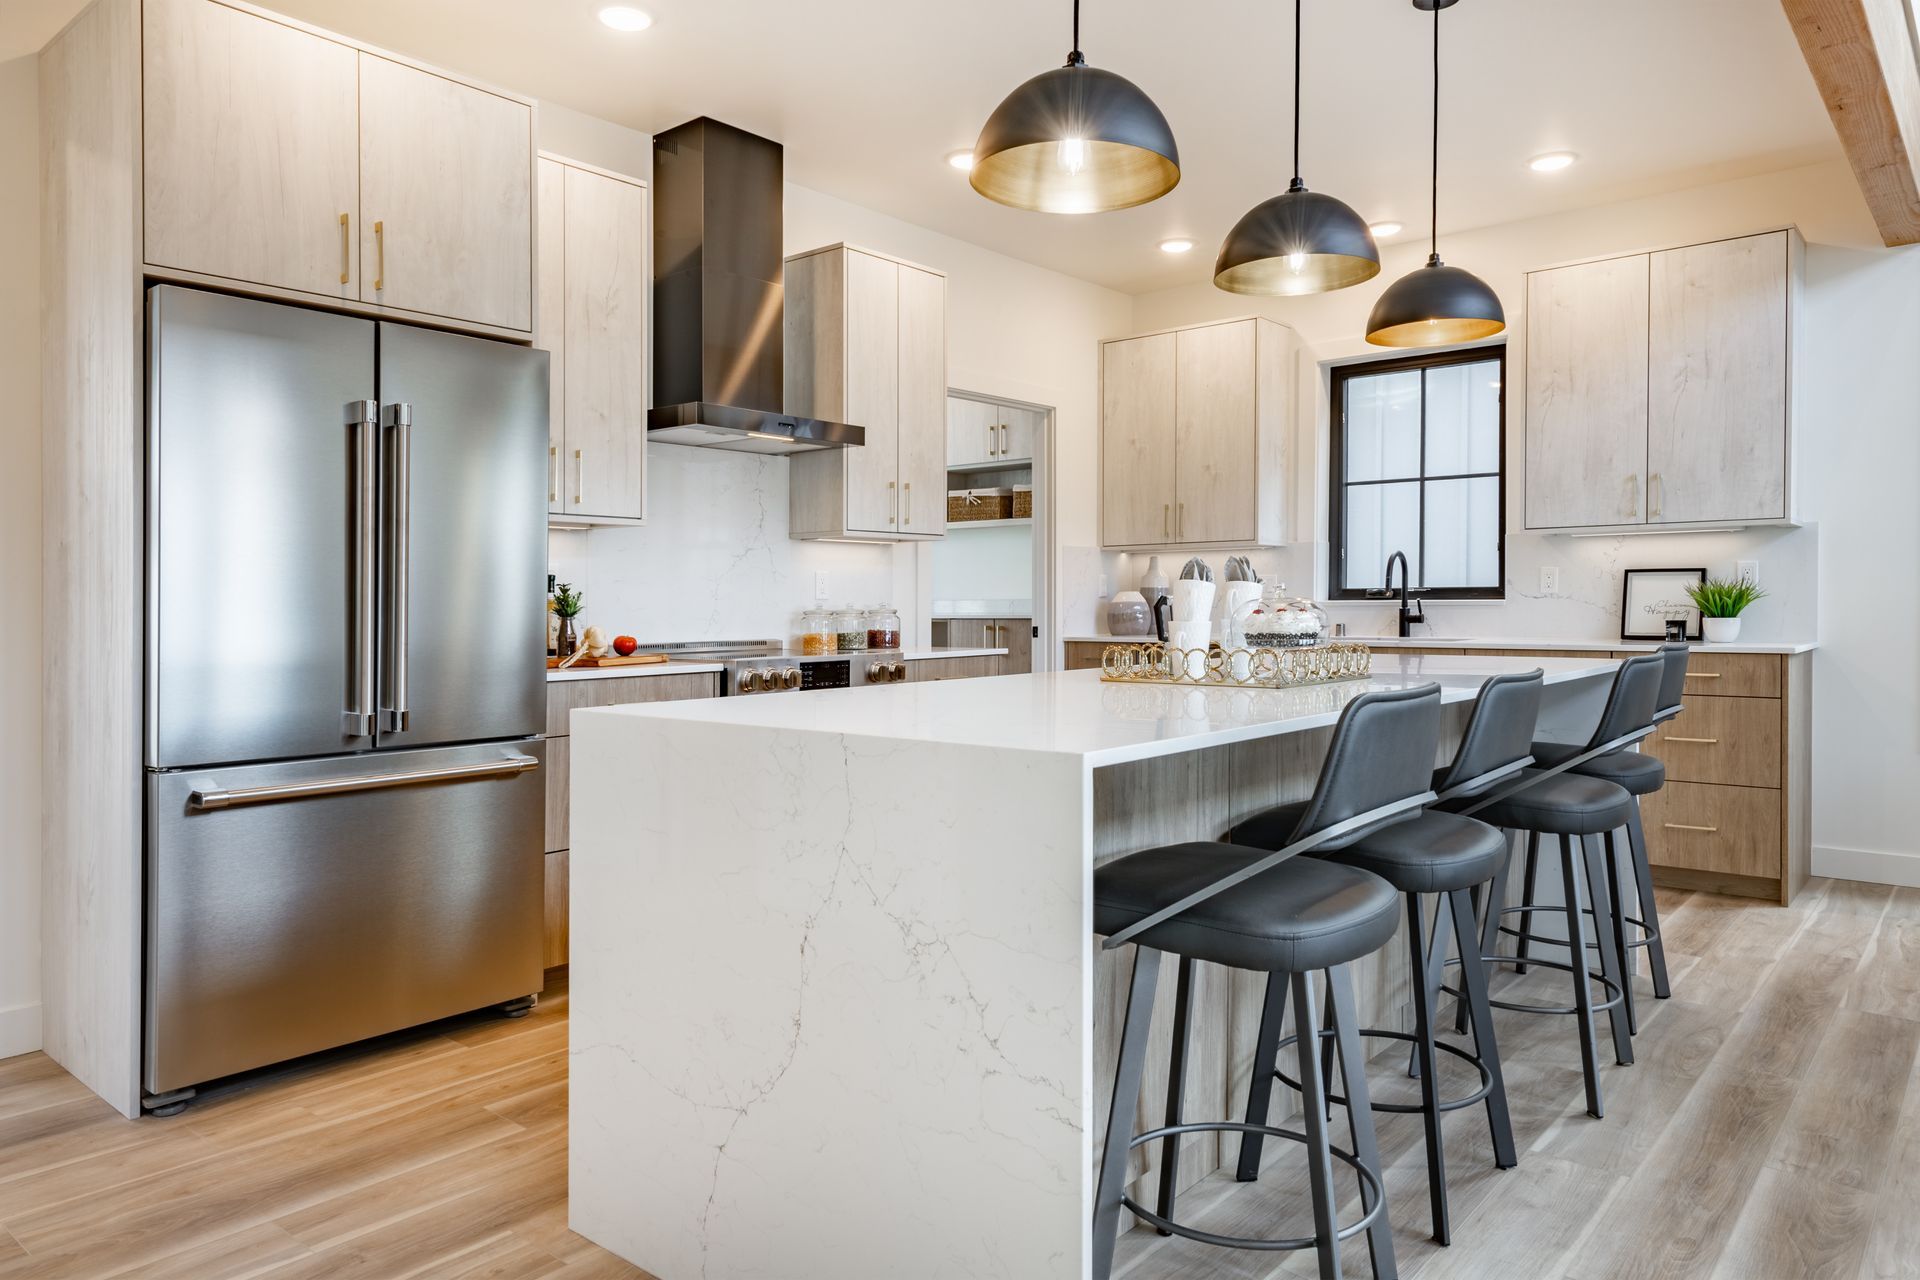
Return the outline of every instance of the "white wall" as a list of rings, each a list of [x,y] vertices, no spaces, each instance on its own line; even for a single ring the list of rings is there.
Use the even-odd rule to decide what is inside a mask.
[[[36,57],[26,56],[0,63],[0,216],[0,395],[6,406],[0,420],[0,540],[0,727],[0,903],[0,1059],[40,1047],[39,885],[41,838],[41,567],[39,324],[39,179]]]
[[[1636,565],[1700,565],[1726,573],[1737,559],[1757,558],[1772,598],[1755,607],[1742,638],[1821,640],[1814,667],[1815,871],[1920,883],[1920,836],[1893,802],[1920,772],[1920,671],[1911,637],[1920,633],[1920,597],[1913,588],[1913,558],[1920,549],[1920,360],[1920,249],[1883,249],[1848,167],[1836,162],[1443,237],[1442,258],[1477,273],[1500,293],[1511,323],[1522,320],[1522,271],[1554,262],[1796,224],[1808,242],[1801,345],[1795,367],[1799,439],[1799,530],[1600,539],[1518,533],[1524,366],[1516,334],[1509,366],[1509,600],[1499,605],[1434,604],[1438,634],[1616,638],[1620,568]],[[1259,300],[1224,294],[1203,283],[1135,299],[1136,332],[1254,311],[1294,324],[1324,362],[1363,354],[1365,316],[1383,287],[1424,261],[1424,243],[1388,247],[1379,282],[1305,299]],[[1275,554],[1305,586],[1308,573],[1324,578],[1324,545],[1316,540]],[[1365,606],[1335,614],[1363,633],[1391,626],[1391,612]],[[1539,598],[1537,569],[1545,563],[1561,567],[1561,598]],[[1304,467],[1324,469],[1325,411],[1319,421]],[[1305,488],[1319,502],[1325,478],[1309,472]],[[1140,570],[1112,556],[1107,565],[1120,577]],[[1324,538],[1324,514],[1309,536]]]

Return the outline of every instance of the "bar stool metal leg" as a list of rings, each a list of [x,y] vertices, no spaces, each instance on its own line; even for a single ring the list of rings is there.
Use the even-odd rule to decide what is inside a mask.
[[[1535,902],[1535,888],[1537,881],[1538,857],[1541,837],[1539,832],[1529,832],[1523,875],[1522,902],[1529,909],[1521,913],[1521,933],[1515,954],[1521,962],[1515,968],[1516,974],[1525,975],[1530,967],[1525,962],[1530,953],[1530,936],[1533,931],[1533,906]]]
[[[1355,1157],[1365,1168],[1382,1170],[1365,1072],[1365,1059],[1348,965],[1338,965],[1326,973],[1334,1014],[1333,1025],[1338,1043],[1346,1089],[1349,1128]],[[1396,1280],[1397,1269],[1387,1208],[1383,1205],[1368,1229],[1370,1259],[1374,1280]],[[1360,1181],[1363,1211],[1373,1211],[1377,1198],[1363,1177]]]
[[[1632,864],[1641,912],[1640,918],[1649,934],[1646,948],[1649,954],[1650,971],[1656,999],[1671,999],[1671,989],[1658,916],[1658,908],[1642,822],[1640,803],[1637,796],[1629,821],[1628,834]]]
[[[1603,1118],[1604,1112],[1599,1085],[1591,983],[1586,970],[1586,945],[1584,916],[1579,885],[1584,878],[1575,849],[1575,837],[1561,835],[1563,880],[1570,960],[1581,1049],[1588,1113],[1596,1119]]]
[[[1441,1114],[1435,1059],[1433,997],[1425,982],[1419,982],[1414,989],[1415,1044],[1423,1104],[1422,1114],[1426,1149],[1433,1240],[1443,1245],[1450,1243],[1449,1216],[1447,1203],[1443,1145],[1440,1128]],[[1423,954],[1424,923],[1420,895],[1410,893],[1406,895],[1410,945],[1415,955]],[[1353,1071],[1350,1065],[1345,1074],[1350,1109],[1355,1109]],[[1463,957],[1470,948],[1462,947]]]
[[[1608,1015],[1618,1065],[1630,1065],[1634,1061],[1629,1020],[1625,1013],[1624,974],[1620,957],[1622,937],[1617,900],[1617,878],[1612,875],[1600,836],[1577,837],[1581,847],[1593,916],[1602,977],[1614,984],[1609,993],[1611,1005]],[[1584,970],[1585,957],[1583,952],[1577,959]]]
[[[1321,1077],[1320,1020],[1312,987],[1312,973],[1291,974],[1296,1032],[1296,1045],[1303,1102],[1303,1122],[1306,1134],[1317,1253],[1322,1277],[1340,1275],[1340,1249],[1328,1125],[1326,1083]]]
[[[1179,959],[1171,1055],[1164,1125],[1178,1127],[1183,1121],[1187,1058],[1189,1044],[1194,962],[1191,957],[1183,956]],[[1163,1140],[1158,1205],[1158,1212],[1163,1218],[1173,1219],[1178,1188],[1178,1168],[1182,1135],[1170,1134]],[[1170,1231],[1159,1227],[1159,1235],[1170,1236]]]
[[[1133,1115],[1142,1086],[1161,952],[1144,946],[1137,949],[1096,1194],[1092,1228],[1092,1275],[1095,1280],[1109,1280],[1117,1237],[1124,1209],[1122,1202]]]
[[[1470,1009],[1476,1055],[1487,1068],[1491,1078],[1485,1103],[1498,1168],[1513,1168],[1517,1163],[1517,1153],[1504,1087],[1504,1079],[1495,1036],[1491,1007],[1488,1000],[1487,973],[1479,954],[1468,948],[1462,951],[1462,986],[1465,996],[1461,1003]],[[1463,890],[1448,895],[1456,929],[1465,937],[1473,924],[1471,900]],[[1492,899],[1495,911],[1502,900],[1497,895]]]
[[[1285,973],[1270,974],[1256,1041],[1255,1057],[1245,1121],[1249,1125],[1267,1125],[1279,1045],[1283,1037],[1283,1028],[1290,984]],[[1241,1138],[1236,1176],[1239,1182],[1250,1182],[1258,1179],[1264,1135],[1256,1132],[1244,1132]]]

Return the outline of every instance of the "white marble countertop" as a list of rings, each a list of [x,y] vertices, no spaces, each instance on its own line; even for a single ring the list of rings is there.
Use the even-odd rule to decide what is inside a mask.
[[[671,661],[662,663],[600,668],[549,670],[546,675],[549,683],[589,679],[627,678],[677,674],[694,674],[724,671],[724,664],[717,662]],[[910,662],[931,659],[1001,656],[1007,652],[1006,648],[983,647],[929,647],[906,649],[883,654],[879,651],[864,651],[842,655],[853,659],[884,656]]]
[[[1575,652],[1608,651],[1653,652],[1658,642],[1528,637],[1439,637],[1417,636],[1405,638],[1349,634],[1329,639],[1364,644],[1374,648],[1442,648],[1468,651],[1482,649],[1539,649]],[[1817,642],[1751,642],[1715,643],[1693,642],[1696,649],[1704,653],[1763,654],[1791,655],[1810,652],[1818,647]],[[1066,643],[1141,643],[1152,637],[1081,634],[1064,637]]]
[[[768,730],[817,733],[878,740],[972,746],[1074,757],[1093,768],[1332,725],[1345,705],[1363,691],[1437,682],[1447,703],[1471,701],[1488,675],[1543,668],[1549,685],[1607,675],[1618,663],[1606,657],[1520,658],[1464,655],[1377,655],[1370,680],[1275,690],[1104,683],[1094,671],[1037,673],[982,681],[952,681],[804,693],[781,697],[650,704],[577,713],[630,715]]]

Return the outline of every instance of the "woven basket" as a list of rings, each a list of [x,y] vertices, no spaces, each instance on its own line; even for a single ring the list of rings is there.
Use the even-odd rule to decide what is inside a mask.
[[[981,489],[949,492],[947,518],[949,523],[959,523],[1010,518],[1013,502],[1012,493],[1002,490]]]
[[[1033,518],[1033,494],[1030,486],[1014,486],[1011,502],[1011,518]]]

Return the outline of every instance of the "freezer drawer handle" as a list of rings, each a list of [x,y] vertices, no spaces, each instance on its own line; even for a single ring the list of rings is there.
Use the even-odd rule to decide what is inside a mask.
[[[193,790],[188,796],[190,809],[208,811],[247,805],[320,797],[436,782],[514,776],[539,767],[538,758],[515,753],[496,760],[440,768],[375,774],[347,775],[289,784],[235,789]]]

